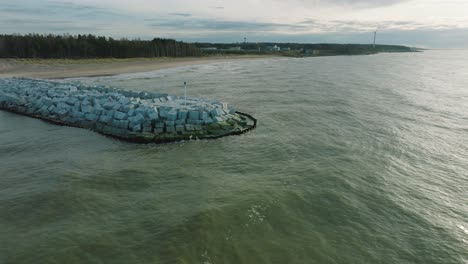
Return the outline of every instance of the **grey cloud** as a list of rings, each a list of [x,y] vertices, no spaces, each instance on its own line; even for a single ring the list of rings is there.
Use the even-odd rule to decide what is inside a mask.
[[[303,30],[307,28],[304,25],[292,24],[268,23],[262,22],[234,21],[219,20],[215,19],[202,19],[194,18],[192,19],[180,19],[172,20],[168,19],[162,20],[150,20],[154,22],[147,25],[154,28],[160,28],[178,30],[184,29],[187,30],[208,30],[231,31],[265,31],[286,30],[290,30],[292,31]]]
[[[46,1],[40,4],[36,3],[31,3],[23,1],[18,2],[20,3],[12,2],[4,5],[0,10],[1,14],[2,13],[18,16],[19,15],[33,15],[63,17],[93,18],[99,17],[101,18],[113,16],[122,16],[122,14],[115,12],[108,8],[104,8],[88,5],[77,4],[69,2],[53,1]]]
[[[169,15],[175,16],[186,17],[190,17],[193,15],[189,13],[170,13]]]
[[[276,23],[245,21],[230,21],[226,20],[185,17],[177,18],[169,18],[147,19],[147,26],[160,31],[171,32],[191,31],[234,32],[284,32],[296,34],[307,32],[340,32],[344,33],[351,32],[368,32],[376,30],[381,31],[385,31],[398,30],[402,31],[419,30],[444,29],[452,29],[457,27],[452,25],[442,24],[430,24],[432,25],[423,24],[413,21],[386,21],[374,22],[354,20],[322,20],[310,19],[296,23]]]
[[[310,19],[297,23],[311,29],[316,28],[323,32],[365,32],[377,30],[379,31],[402,30],[408,31],[411,30],[420,30],[443,29],[452,29],[455,27],[453,25],[441,24],[433,24],[431,25],[423,24],[413,21],[387,21],[371,22],[367,21],[347,20],[335,20],[323,21],[312,19]]]
[[[387,6],[409,1],[411,0],[295,0],[305,6],[310,6],[314,7],[330,5],[328,6],[342,6],[356,8],[371,8]]]
[[[64,25],[62,24],[67,24],[71,23],[70,21],[60,20],[49,20],[37,19],[7,18],[2,18],[4,19],[0,19],[1,24],[11,24],[30,25],[47,25],[47,26],[59,24]]]

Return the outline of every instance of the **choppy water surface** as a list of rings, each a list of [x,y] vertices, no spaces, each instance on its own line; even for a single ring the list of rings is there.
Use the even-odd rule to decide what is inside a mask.
[[[185,67],[148,73],[86,79],[80,81],[133,89],[183,94],[182,81],[189,81],[189,94],[228,101],[259,119],[258,129],[252,133],[213,141],[196,141],[163,145],[136,145],[115,140],[86,130],[52,125],[38,120],[0,111],[0,263],[426,263],[468,263],[468,51],[428,51],[421,53],[299,59],[288,58],[222,63]]]

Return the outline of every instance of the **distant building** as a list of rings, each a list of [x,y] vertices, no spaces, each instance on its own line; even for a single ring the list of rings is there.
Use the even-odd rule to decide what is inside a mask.
[[[266,49],[268,51],[280,51],[281,49],[279,46],[275,45],[273,46],[267,46]]]
[[[241,47],[230,47],[229,50],[239,51],[242,50]]]
[[[288,47],[285,47],[281,48],[281,51],[288,51],[292,50]]]
[[[201,48],[201,50],[206,51],[218,50],[217,49],[216,47],[207,47],[205,48]]]

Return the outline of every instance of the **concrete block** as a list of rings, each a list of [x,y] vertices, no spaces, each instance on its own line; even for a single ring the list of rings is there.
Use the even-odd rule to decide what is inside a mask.
[[[149,110],[148,109],[147,114],[150,120],[157,120],[159,119],[159,115],[158,112],[156,108],[153,108]]]
[[[115,105],[115,103],[113,102],[107,102],[102,105],[104,109],[109,110],[113,109]]]
[[[217,108],[210,110],[210,112],[211,117],[213,117],[213,118],[217,116],[219,116],[223,113],[222,112],[219,108]]]
[[[208,117],[208,118],[204,120],[205,125],[206,124],[210,124],[214,123],[214,120],[212,118]]]
[[[225,120],[221,117],[217,116],[215,118],[214,116],[214,121],[215,123],[222,122]]]
[[[191,111],[193,110],[189,111],[189,115],[188,116],[190,120],[198,120],[200,117],[200,113],[197,111]]]
[[[94,114],[90,113],[86,113],[85,115],[85,119],[89,121],[95,121],[97,120],[97,116]]]
[[[146,112],[149,110],[145,107],[141,106],[135,109],[135,114],[139,114],[144,117],[146,118],[147,116]]]
[[[167,113],[167,120],[172,121],[173,121],[177,120],[177,116],[178,116],[177,110],[173,109],[171,110]]]
[[[65,116],[69,111],[69,110],[64,108],[60,108],[56,107],[54,110],[54,114],[55,113],[61,116]]]
[[[156,128],[164,128],[165,127],[165,123],[161,122],[156,122],[155,127]]]
[[[178,114],[178,118],[176,119],[181,120],[186,120],[188,115],[188,111],[183,109],[181,110],[179,110]]]
[[[69,97],[66,101],[67,104],[71,106],[76,105],[74,104],[78,102],[78,99],[74,97]]]
[[[132,131],[137,132],[141,132],[142,128],[140,124],[136,125],[132,127]]]
[[[129,120],[131,124],[135,125],[142,124],[145,120],[145,118],[140,114],[138,114],[133,117],[129,117],[128,120]]]
[[[119,128],[124,129],[128,129],[129,125],[129,121],[127,120],[120,120],[119,123]]]
[[[101,115],[99,118],[99,122],[106,123],[108,123],[111,118],[112,120],[112,117],[105,115]]]
[[[167,113],[169,112],[165,109],[161,107],[159,110],[159,116],[162,118],[167,118]]]
[[[81,108],[81,112],[88,113],[92,113],[93,109],[91,105],[85,104],[84,106],[82,103]]]
[[[175,126],[175,121],[165,121],[166,126]]]
[[[48,106],[52,105],[53,102],[51,101],[53,100],[48,97],[43,97],[41,101],[44,105]]]
[[[101,114],[103,114],[113,117],[114,115],[115,110],[103,110],[105,111]]]
[[[173,126],[166,126],[165,131],[168,133],[175,133],[175,127]]]
[[[153,122],[154,121],[149,120],[145,120],[142,124],[144,126],[152,126]]]
[[[74,111],[73,110],[72,115],[75,119],[79,120],[84,118],[84,113],[78,111]]]
[[[93,98],[91,101],[93,106],[96,107],[100,107],[101,106],[99,100],[97,98]]]
[[[111,126],[115,128],[119,128],[120,126],[120,120],[114,119],[112,119]]]
[[[142,131],[145,132],[149,132],[147,133],[152,132],[152,130],[153,130],[151,126],[143,126]]]
[[[204,111],[202,112],[200,112],[200,119],[202,120],[206,120],[208,117],[208,113]]]
[[[64,109],[71,109],[71,106],[69,105],[64,102],[60,102],[57,104],[57,108]]]
[[[121,112],[119,111],[115,111],[114,116],[114,118],[119,120],[123,120],[127,119],[127,117],[126,113]]]
[[[80,111],[81,109],[80,105],[79,104],[77,105],[72,106],[72,111]]]
[[[81,102],[81,105],[92,105],[92,103],[87,99],[89,99],[87,95]]]
[[[98,106],[99,107],[95,107],[93,110],[93,114],[97,115],[98,116],[103,114],[104,110],[104,109]]]

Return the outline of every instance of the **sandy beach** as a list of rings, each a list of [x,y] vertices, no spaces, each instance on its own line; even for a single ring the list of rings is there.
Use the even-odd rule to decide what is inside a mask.
[[[247,55],[245,56],[223,56],[201,57],[179,58],[156,58],[152,59],[146,58],[120,59],[81,59],[77,60],[63,59],[0,59],[0,78],[15,77],[22,77],[44,79],[58,79],[78,77],[85,77],[113,75],[127,73],[146,72],[183,66],[205,64],[217,62],[234,61],[271,58],[273,56],[257,56]]]

